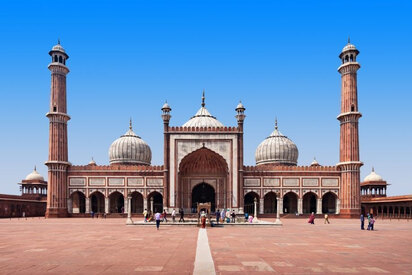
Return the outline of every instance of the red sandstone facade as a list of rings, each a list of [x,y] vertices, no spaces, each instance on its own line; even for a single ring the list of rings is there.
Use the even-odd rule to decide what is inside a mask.
[[[145,209],[156,211],[164,209],[169,212],[173,209],[182,208],[188,213],[200,202],[212,202],[212,210],[231,208],[238,213],[254,213],[255,209],[260,215],[276,213],[279,204],[281,214],[328,213],[338,214],[344,217],[357,217],[361,210],[360,167],[358,121],[361,116],[358,110],[357,89],[357,70],[361,67],[356,61],[358,52],[353,44],[347,43],[340,56],[342,63],[338,70],[342,77],[340,128],[340,162],[334,166],[321,166],[315,161],[309,166],[297,166],[297,147],[278,131],[277,122],[274,132],[262,144],[257,154],[257,166],[243,166],[243,126],[245,118],[245,109],[240,102],[236,109],[237,127],[224,126],[206,110],[203,96],[201,110],[183,126],[170,126],[171,108],[167,103],[161,108],[164,127],[164,165],[155,167],[150,164],[151,155],[150,148],[132,130],[132,125],[127,133],[113,143],[109,151],[111,166],[99,166],[93,161],[87,166],[73,166],[68,162],[67,133],[67,122],[69,118],[66,108],[66,75],[69,71],[64,62],[68,57],[61,45],[56,45],[50,53],[53,62],[49,65],[52,75],[50,110],[47,116],[50,120],[49,159],[46,164],[49,168],[49,176],[46,217],[60,217],[85,213],[126,213],[130,201],[132,213],[141,213]]]

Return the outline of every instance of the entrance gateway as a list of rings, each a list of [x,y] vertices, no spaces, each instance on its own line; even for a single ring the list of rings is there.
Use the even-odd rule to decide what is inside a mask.
[[[215,212],[216,208],[215,199],[215,192],[214,188],[210,185],[204,182],[202,182],[194,187],[192,191],[192,209],[196,209],[200,203],[210,203],[211,205],[211,212]]]
[[[216,209],[227,208],[230,208],[225,206],[230,205],[230,198],[227,194],[230,190],[228,183],[228,167],[223,157],[205,146],[188,154],[183,158],[179,166],[179,171],[178,176],[179,182],[177,196],[177,207],[181,208],[190,213],[196,212],[197,206],[200,203],[211,203],[211,212],[215,212]]]

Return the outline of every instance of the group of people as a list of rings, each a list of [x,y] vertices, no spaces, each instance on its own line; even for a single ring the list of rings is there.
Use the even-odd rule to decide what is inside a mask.
[[[314,224],[315,219],[315,215],[314,212],[312,212],[309,218],[308,223],[313,224]],[[330,224],[329,217],[327,213],[324,216],[324,224],[328,223],[329,224]]]
[[[143,213],[145,223],[148,222],[152,221],[153,219],[156,221],[156,225],[157,229],[159,229],[161,220],[162,221],[165,222],[168,222],[166,209],[165,211],[165,208],[162,213],[156,210],[154,215],[152,212],[145,209]],[[179,222],[185,222],[184,217],[184,211],[182,207],[181,209],[180,207],[179,212],[180,217]],[[177,210],[173,209],[171,215],[173,224],[175,221],[176,223],[176,211]]]
[[[95,213],[94,211],[91,211],[91,217],[93,220],[95,216],[98,220],[99,216],[99,213]],[[103,213],[101,214],[102,218],[106,219],[107,215],[106,213]]]
[[[374,220],[373,214],[369,213],[368,213],[366,217],[368,223],[367,230],[374,230],[375,218]],[[365,230],[365,217],[363,213],[360,215],[361,229],[361,230]],[[314,224],[315,219],[315,215],[314,212],[312,212],[307,223]],[[328,214],[325,214],[324,219],[324,223],[330,223],[329,220]]]
[[[373,216],[373,214],[368,213],[367,216],[368,225],[367,230],[374,230],[374,226],[375,220]],[[365,218],[363,214],[362,213],[360,217],[361,225],[361,230],[362,230],[366,229],[364,228],[365,222]]]
[[[223,223],[226,221],[228,223],[233,222],[231,223],[235,223],[236,221],[236,214],[234,209],[231,213],[230,209],[224,210],[226,209],[222,209],[221,212],[218,208],[215,212],[216,220],[217,225],[220,221]]]

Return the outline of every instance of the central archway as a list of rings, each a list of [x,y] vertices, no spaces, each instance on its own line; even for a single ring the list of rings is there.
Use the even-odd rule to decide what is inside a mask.
[[[231,187],[230,180],[228,176],[228,166],[224,158],[217,153],[205,147],[199,149],[190,153],[183,158],[179,166],[179,181],[177,197],[178,206],[183,208],[189,212],[196,212],[198,202],[211,202],[211,211],[213,212],[217,209],[226,208],[230,205],[231,195]]]
[[[203,203],[210,202],[211,204],[211,211],[214,212],[216,207],[215,200],[215,192],[214,188],[210,185],[204,182],[202,182],[194,187],[192,191],[192,208],[197,208],[197,203]]]

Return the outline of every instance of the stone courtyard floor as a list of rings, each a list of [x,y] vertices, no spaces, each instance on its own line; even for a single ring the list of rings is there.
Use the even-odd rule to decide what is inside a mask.
[[[124,274],[140,272],[153,274],[160,273],[191,274],[202,255],[196,255],[196,251],[201,254],[207,250],[207,238],[211,253],[210,264],[217,274],[248,274],[252,273],[309,274],[319,273],[336,274],[376,274],[380,273],[403,274],[412,274],[412,221],[376,221],[376,231],[360,231],[358,220],[349,220],[337,219],[326,225],[321,220],[317,220],[315,225],[307,224],[305,219],[283,219],[283,227],[238,227],[208,228],[205,235],[195,227],[161,226],[158,232],[155,227],[125,226],[125,219],[60,219],[28,218],[27,220],[19,219],[0,219],[0,274],[74,274]]]

